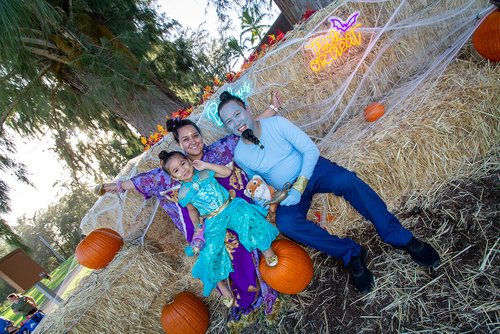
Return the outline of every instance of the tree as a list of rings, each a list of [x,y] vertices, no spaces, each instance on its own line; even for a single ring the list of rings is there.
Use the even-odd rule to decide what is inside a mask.
[[[157,14],[151,1],[133,0],[84,0],[80,1],[60,0],[0,0],[0,125],[9,127],[24,136],[37,137],[48,131],[53,133],[55,150],[73,170],[76,179],[79,171],[91,172],[95,175],[101,174],[100,167],[106,175],[115,175],[119,166],[138,154],[142,149],[136,132],[146,136],[156,128],[156,124],[163,124],[166,115],[186,105],[181,99],[177,98],[175,90],[183,89],[184,85],[170,83],[164,79],[182,78],[184,73],[190,73],[190,67],[174,67],[169,69],[176,72],[176,76],[162,77],[155,71],[154,60],[159,53],[175,53],[177,44],[168,39],[179,27],[177,23]],[[108,157],[113,157],[113,170],[106,161]],[[95,167],[95,159],[100,159],[101,166]],[[86,135],[84,143],[76,134]]]
[[[47,269],[52,270],[57,266],[58,260],[54,253],[43,243],[40,237],[42,237],[62,256],[67,257],[73,253],[77,245],[81,239],[81,232],[79,226],[82,219],[93,204],[96,198],[89,186],[83,185],[75,185],[71,187],[70,192],[63,196],[57,203],[52,205],[45,209],[38,212],[31,218],[25,217],[18,219],[16,230],[22,238],[33,250],[32,255],[35,260]]]
[[[241,11],[242,13],[245,11],[249,11],[251,15],[257,17],[263,13],[270,10],[272,5],[272,0],[208,0],[207,5],[214,7],[219,18],[223,23],[229,20],[228,12],[232,10]]]
[[[266,28],[267,28],[271,25],[263,24],[261,23],[263,19],[268,15],[266,14],[260,14],[256,15],[252,14],[249,10],[244,10],[240,18],[241,22],[241,27],[242,31],[240,35],[240,45],[244,46],[248,40],[251,44],[251,47],[253,47],[255,43],[260,41],[262,38]],[[251,35],[244,38],[243,37],[249,34]]]
[[[31,185],[26,175],[26,166],[11,159],[10,157],[15,150],[15,145],[9,141],[9,138],[6,134],[4,137],[0,137],[0,171],[5,173],[8,172],[22,182]],[[0,217],[0,241],[5,241],[9,247],[20,248],[26,251],[30,250],[22,241],[20,237],[14,232],[4,219]],[[0,179],[0,215],[10,212],[9,197],[9,187],[6,182]]]

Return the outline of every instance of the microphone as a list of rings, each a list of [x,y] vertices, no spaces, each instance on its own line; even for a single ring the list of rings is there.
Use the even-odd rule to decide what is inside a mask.
[[[256,137],[251,129],[247,129],[242,132],[242,137],[247,140],[251,142],[260,147],[260,149],[263,149],[264,147],[260,142],[258,138]]]

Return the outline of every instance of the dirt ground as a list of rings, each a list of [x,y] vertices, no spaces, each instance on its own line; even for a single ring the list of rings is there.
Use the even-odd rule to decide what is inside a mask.
[[[351,237],[369,249],[368,265],[376,277],[376,289],[367,295],[358,294],[348,282],[348,274],[340,262],[318,252],[310,252],[314,260],[315,273],[312,284],[302,294],[282,297],[281,309],[273,321],[266,320],[263,315],[258,315],[255,323],[245,328],[242,333],[252,334],[259,333],[426,333],[434,332],[444,333],[491,333],[500,331],[500,290],[499,259],[500,183],[498,174],[490,172],[474,180],[460,180],[451,182],[432,197],[434,201],[424,207],[415,207],[395,212],[402,222],[418,237],[434,245],[442,257],[442,265],[435,270],[422,268],[413,262],[408,255],[381,242],[376,236],[374,228],[368,223],[360,230],[353,231]],[[211,332],[227,332],[219,327]]]

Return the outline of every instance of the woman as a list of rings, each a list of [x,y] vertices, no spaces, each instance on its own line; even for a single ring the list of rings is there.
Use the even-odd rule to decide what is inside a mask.
[[[229,275],[229,282],[233,293],[236,298],[236,305],[230,309],[229,321],[238,321],[242,315],[247,315],[262,305],[266,314],[270,314],[278,294],[264,283],[258,270],[259,258],[257,251],[249,253],[239,242],[236,231],[228,230],[226,237],[226,248],[232,261],[234,271]],[[219,183],[228,190],[232,197],[239,197],[249,201],[243,192],[248,181],[244,172],[232,161],[235,147],[240,137],[233,135],[227,136],[208,146],[204,145],[201,131],[191,120],[168,120],[166,129],[173,134],[174,138],[191,161],[197,160],[229,166],[233,171],[229,177],[218,179]],[[192,239],[194,231],[187,209],[181,207],[178,202],[178,190],[181,185],[160,168],[149,171],[135,176],[128,180],[105,185],[105,191],[110,192],[122,192],[129,190],[136,189],[146,198],[157,197],[161,205],[189,243]],[[281,106],[281,95],[277,92],[273,94],[272,104],[259,118],[274,116],[276,110]]]

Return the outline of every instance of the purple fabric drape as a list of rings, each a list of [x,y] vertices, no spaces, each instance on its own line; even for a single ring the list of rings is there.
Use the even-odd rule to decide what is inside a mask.
[[[242,314],[248,314],[263,303],[265,312],[270,313],[278,294],[269,287],[261,279],[258,271],[259,255],[257,251],[250,253],[239,243],[236,232],[230,230],[226,239],[226,247],[232,259],[234,271],[229,276],[231,286],[237,301],[238,306],[232,309],[230,313],[230,318],[237,321]],[[186,208],[181,207],[178,202],[178,191],[180,184],[159,168],[136,175],[131,180],[138,191],[147,199],[153,197],[157,197],[162,207],[172,220],[177,228],[181,231],[188,242],[192,241],[193,233],[193,227]],[[237,165],[232,162],[235,148],[240,137],[233,135],[229,135],[204,148],[203,161],[230,166],[234,171],[228,178],[217,178],[218,182],[234,196],[250,201],[243,193],[248,181],[246,175]]]

